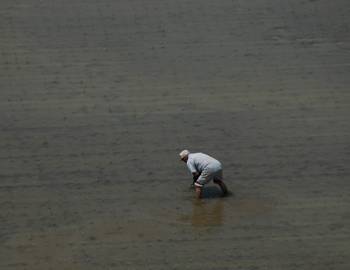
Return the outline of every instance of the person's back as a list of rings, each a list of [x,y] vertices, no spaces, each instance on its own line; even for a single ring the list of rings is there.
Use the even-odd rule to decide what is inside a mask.
[[[187,166],[191,173],[198,172],[203,172],[205,168],[208,172],[212,173],[222,169],[221,163],[219,161],[212,157],[206,154],[202,153],[190,153],[188,156]]]

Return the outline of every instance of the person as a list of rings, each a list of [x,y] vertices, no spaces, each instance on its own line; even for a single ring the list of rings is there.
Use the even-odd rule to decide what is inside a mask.
[[[202,189],[206,183],[209,183],[212,179],[215,184],[218,184],[225,196],[228,192],[227,187],[223,180],[222,167],[221,163],[217,160],[203,153],[191,153],[187,150],[183,150],[180,154],[181,160],[179,161],[184,161],[187,165],[188,168],[193,175],[193,179],[196,190],[196,197],[201,199],[202,193]]]

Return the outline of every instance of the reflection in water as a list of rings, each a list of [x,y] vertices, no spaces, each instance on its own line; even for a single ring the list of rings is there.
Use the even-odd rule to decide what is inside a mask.
[[[225,199],[216,199],[210,200],[199,200],[195,202],[193,209],[193,215],[190,216],[186,215],[181,215],[178,219],[182,221],[189,222],[194,226],[200,227],[201,226],[221,226],[223,223],[223,206]]]
[[[215,197],[210,199],[204,199],[196,200],[193,205],[193,210],[192,215],[183,213],[178,216],[177,220],[190,223],[194,226],[198,227],[209,226],[222,226],[224,223],[224,217],[225,217],[231,220],[238,219],[242,219],[254,216],[265,213],[269,210],[269,205],[278,203],[275,199],[271,198],[260,197],[240,198],[234,198],[232,197],[220,198]]]

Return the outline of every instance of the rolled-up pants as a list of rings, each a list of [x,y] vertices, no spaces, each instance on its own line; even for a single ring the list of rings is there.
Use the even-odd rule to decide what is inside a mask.
[[[213,180],[214,183],[217,183],[223,180],[223,178],[222,169],[219,170],[214,172],[209,172],[211,171],[204,169],[200,176],[195,183],[195,186],[198,187],[202,187],[206,184]]]

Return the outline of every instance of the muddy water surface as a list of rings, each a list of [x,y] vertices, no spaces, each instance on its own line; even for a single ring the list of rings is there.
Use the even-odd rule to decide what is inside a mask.
[[[277,1],[93,1],[3,1],[0,5],[1,75],[0,90],[0,180],[0,269],[349,269],[350,222],[349,201],[349,67],[349,3],[345,1],[303,1],[286,3]],[[230,191],[228,197],[222,197],[219,188],[212,183],[205,186],[203,199],[197,201],[194,189],[190,187],[191,176],[185,165],[179,162],[178,153],[184,149],[206,153],[222,161],[225,181]]]

